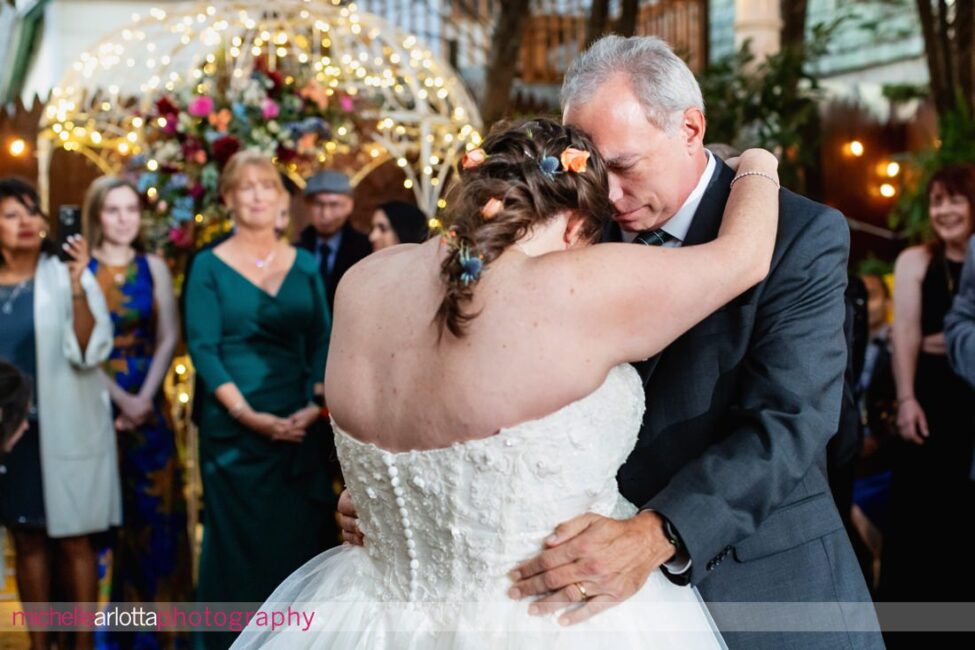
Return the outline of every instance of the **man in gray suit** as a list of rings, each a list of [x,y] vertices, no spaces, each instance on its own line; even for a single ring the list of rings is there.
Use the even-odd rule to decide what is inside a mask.
[[[642,511],[630,520],[616,521],[589,514],[563,524],[547,542],[547,550],[515,570],[512,597],[544,596],[533,611],[548,612],[568,602],[587,601],[565,618],[574,623],[634,594],[658,566],[673,582],[698,586],[728,644],[735,649],[883,648],[867,588],[830,492],[826,474],[826,444],[837,430],[847,349],[843,329],[849,232],[841,213],[782,189],[777,243],[769,278],[704,320],[657,356],[640,365],[646,392],[646,415],[637,446],[618,475],[621,492]],[[618,213],[606,239],[669,247],[704,243],[716,238],[735,172],[704,149],[704,109],[699,86],[687,66],[660,39],[608,37],[597,42],[572,65],[563,85],[564,120],[589,132],[608,166],[612,201]],[[798,611],[782,603],[817,603]],[[796,632],[806,624],[813,632]]]
[[[948,357],[955,372],[975,388],[975,237],[970,242],[961,278],[960,286],[952,307],[945,320],[945,333]]]

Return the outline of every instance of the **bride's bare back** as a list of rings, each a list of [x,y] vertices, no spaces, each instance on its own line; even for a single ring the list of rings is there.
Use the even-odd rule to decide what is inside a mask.
[[[439,273],[442,250],[437,240],[420,245],[401,246],[367,258],[344,277],[337,296],[327,373],[326,392],[331,413],[343,429],[358,438],[392,450],[437,448],[463,440],[488,436],[504,427],[547,414],[597,388],[611,366],[609,358],[597,358],[545,309],[537,294],[546,290],[531,281],[530,258],[514,253],[498,259],[480,281],[471,311],[480,311],[462,340],[446,334],[440,340],[433,319],[444,293]]]

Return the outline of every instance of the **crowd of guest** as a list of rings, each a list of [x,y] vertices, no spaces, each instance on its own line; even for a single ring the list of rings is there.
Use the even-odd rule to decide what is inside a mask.
[[[341,481],[323,401],[322,388],[335,288],[342,275],[362,258],[383,247],[426,239],[428,218],[415,206],[396,202],[383,204],[374,213],[369,237],[352,226],[353,188],[346,174],[326,170],[309,179],[302,195],[309,225],[290,245],[291,192],[269,158],[243,151],[225,165],[219,191],[234,223],[231,232],[207,245],[187,263],[179,302],[168,263],[146,248],[141,236],[142,200],[138,187],[123,177],[101,177],[89,187],[82,206],[83,234],[60,239],[32,184],[12,177],[0,180],[0,522],[10,530],[15,548],[17,589],[23,602],[98,602],[98,558],[105,545],[111,550],[111,600],[118,602],[261,602],[297,566],[340,541],[333,513]],[[187,522],[184,468],[162,386],[179,344],[181,328],[198,376],[193,410],[199,429],[199,464],[204,493],[202,545],[195,587]],[[205,633],[190,638],[141,632],[98,639],[103,648],[226,647],[231,637]],[[31,646],[46,649],[52,641],[43,630],[31,631]],[[94,647],[92,635],[78,634],[75,648]]]
[[[831,447],[840,447],[842,437],[855,442],[849,462],[831,459],[830,473],[836,501],[847,521],[850,535],[868,583],[879,602],[971,601],[974,571],[966,566],[950,571],[940,570],[941,558],[961,557],[975,542],[965,514],[975,509],[975,238],[975,165],[953,163],[937,171],[927,184],[929,239],[904,250],[896,260],[892,281],[871,273],[852,278],[848,289],[850,361],[843,417]],[[888,647],[913,647],[915,637],[887,634]]]

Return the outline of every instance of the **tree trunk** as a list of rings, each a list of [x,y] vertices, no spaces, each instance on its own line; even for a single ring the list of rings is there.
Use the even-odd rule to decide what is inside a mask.
[[[636,26],[639,10],[639,0],[622,0],[621,14],[619,19],[617,32],[621,35],[625,37],[633,36],[636,32]]]
[[[955,29],[958,64],[958,75],[959,83],[969,115],[972,115],[975,104],[975,42],[973,42],[973,31],[975,31],[975,3],[970,2],[961,2],[956,5]]]
[[[788,57],[793,57],[799,61],[805,61],[805,34],[807,11],[807,0],[783,0],[779,3],[782,20],[782,26],[780,40],[781,52]],[[799,76],[788,79],[783,90],[784,97],[795,97],[798,92]]]
[[[931,0],[916,0],[925,44],[925,50],[929,71],[931,90],[938,114],[943,114],[950,110],[952,104],[950,84],[945,75],[944,60],[935,24],[935,17],[932,9]]]
[[[780,10],[783,23],[781,33],[781,45],[783,49],[795,47],[801,52],[804,47],[807,10],[807,0],[780,0]]]
[[[531,17],[530,0],[508,0],[500,3],[501,9],[492,39],[491,56],[487,71],[485,92],[481,113],[486,127],[503,118],[509,106],[511,90],[524,38],[525,29]]]
[[[949,89],[951,89],[951,94],[949,98],[953,107],[955,103],[955,90],[957,87],[957,79],[955,74],[954,55],[954,49],[950,34],[950,24],[948,18],[948,9],[946,0],[938,0],[938,23],[940,48],[943,58],[943,72]]]
[[[593,0],[589,18],[586,29],[585,44],[587,47],[604,35],[606,32],[608,20],[609,0]]]

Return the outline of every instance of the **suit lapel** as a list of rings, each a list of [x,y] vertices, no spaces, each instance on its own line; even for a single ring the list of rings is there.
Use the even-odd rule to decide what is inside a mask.
[[[699,245],[713,240],[717,237],[725,207],[730,191],[730,183],[734,176],[734,171],[720,160],[715,158],[716,168],[709,184],[702,198],[688,232],[684,245]]]

